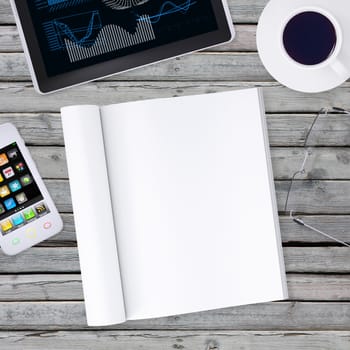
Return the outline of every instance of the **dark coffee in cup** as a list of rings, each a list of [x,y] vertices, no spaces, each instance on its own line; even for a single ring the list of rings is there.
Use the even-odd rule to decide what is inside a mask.
[[[313,11],[306,11],[298,14],[291,18],[284,28],[283,35],[283,45],[288,55],[295,61],[301,64],[310,66],[319,64],[327,60],[334,52],[337,42],[337,35],[336,30],[332,22],[327,17],[320,13]]]

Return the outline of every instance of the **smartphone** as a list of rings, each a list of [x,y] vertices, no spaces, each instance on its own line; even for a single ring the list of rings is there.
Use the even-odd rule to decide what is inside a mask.
[[[0,246],[4,253],[8,255],[15,255],[47,239],[60,232],[63,227],[63,222],[42,179],[39,174],[35,164],[24,142],[16,128],[11,123],[7,123],[0,126]]]

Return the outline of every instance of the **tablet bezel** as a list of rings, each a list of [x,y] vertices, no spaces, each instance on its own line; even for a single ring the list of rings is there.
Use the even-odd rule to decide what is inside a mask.
[[[226,1],[210,0],[212,5],[216,20],[217,20],[218,30],[207,33],[146,50],[85,67],[65,73],[50,77],[46,74],[46,69],[28,7],[27,1],[19,0],[11,0],[12,7],[15,15],[21,38],[30,68],[34,86],[39,93],[45,94],[90,81],[107,77],[111,75],[123,72],[151,64],[171,58],[181,56],[199,50],[230,41],[234,38],[234,31]]]

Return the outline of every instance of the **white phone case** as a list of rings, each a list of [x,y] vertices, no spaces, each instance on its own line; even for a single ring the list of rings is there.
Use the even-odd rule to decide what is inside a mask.
[[[0,199],[3,204],[7,197],[13,200],[16,205],[14,209],[8,210],[9,214],[7,216],[7,208],[1,204],[6,212],[1,214],[0,227],[0,245],[4,253],[8,255],[15,255],[43,241],[60,232],[64,226],[61,218],[43,181],[29,152],[16,128],[12,124],[8,123],[0,126],[0,149],[15,143],[14,148],[19,150],[31,174],[32,181],[36,183],[43,198],[37,202],[30,203],[30,198],[27,204],[25,202],[21,204],[16,198],[17,193],[26,190],[22,182],[21,189],[16,192],[12,192],[5,197]],[[9,192],[11,190],[10,183],[6,182],[4,170],[10,166],[17,176],[13,175],[14,180],[20,176],[16,173],[16,169],[13,169],[13,164],[9,162],[9,166],[3,164],[0,169],[3,179],[2,184],[6,183]],[[19,213],[25,221],[19,225],[15,225],[14,216],[18,216]],[[35,217],[27,220],[25,214],[29,209],[33,210]],[[6,221],[8,225],[12,224],[12,228],[5,232],[2,226]],[[44,211],[41,213],[37,210],[40,205]],[[4,152],[0,152],[0,157],[3,153]]]

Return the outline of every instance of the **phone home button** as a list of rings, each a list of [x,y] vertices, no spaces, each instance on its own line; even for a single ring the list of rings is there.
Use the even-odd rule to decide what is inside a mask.
[[[37,235],[36,230],[35,228],[28,228],[26,231],[25,236],[26,234],[26,237],[31,239],[36,238]]]
[[[52,227],[52,223],[48,221],[49,222],[45,222],[43,225],[43,228],[46,229],[50,229]]]

